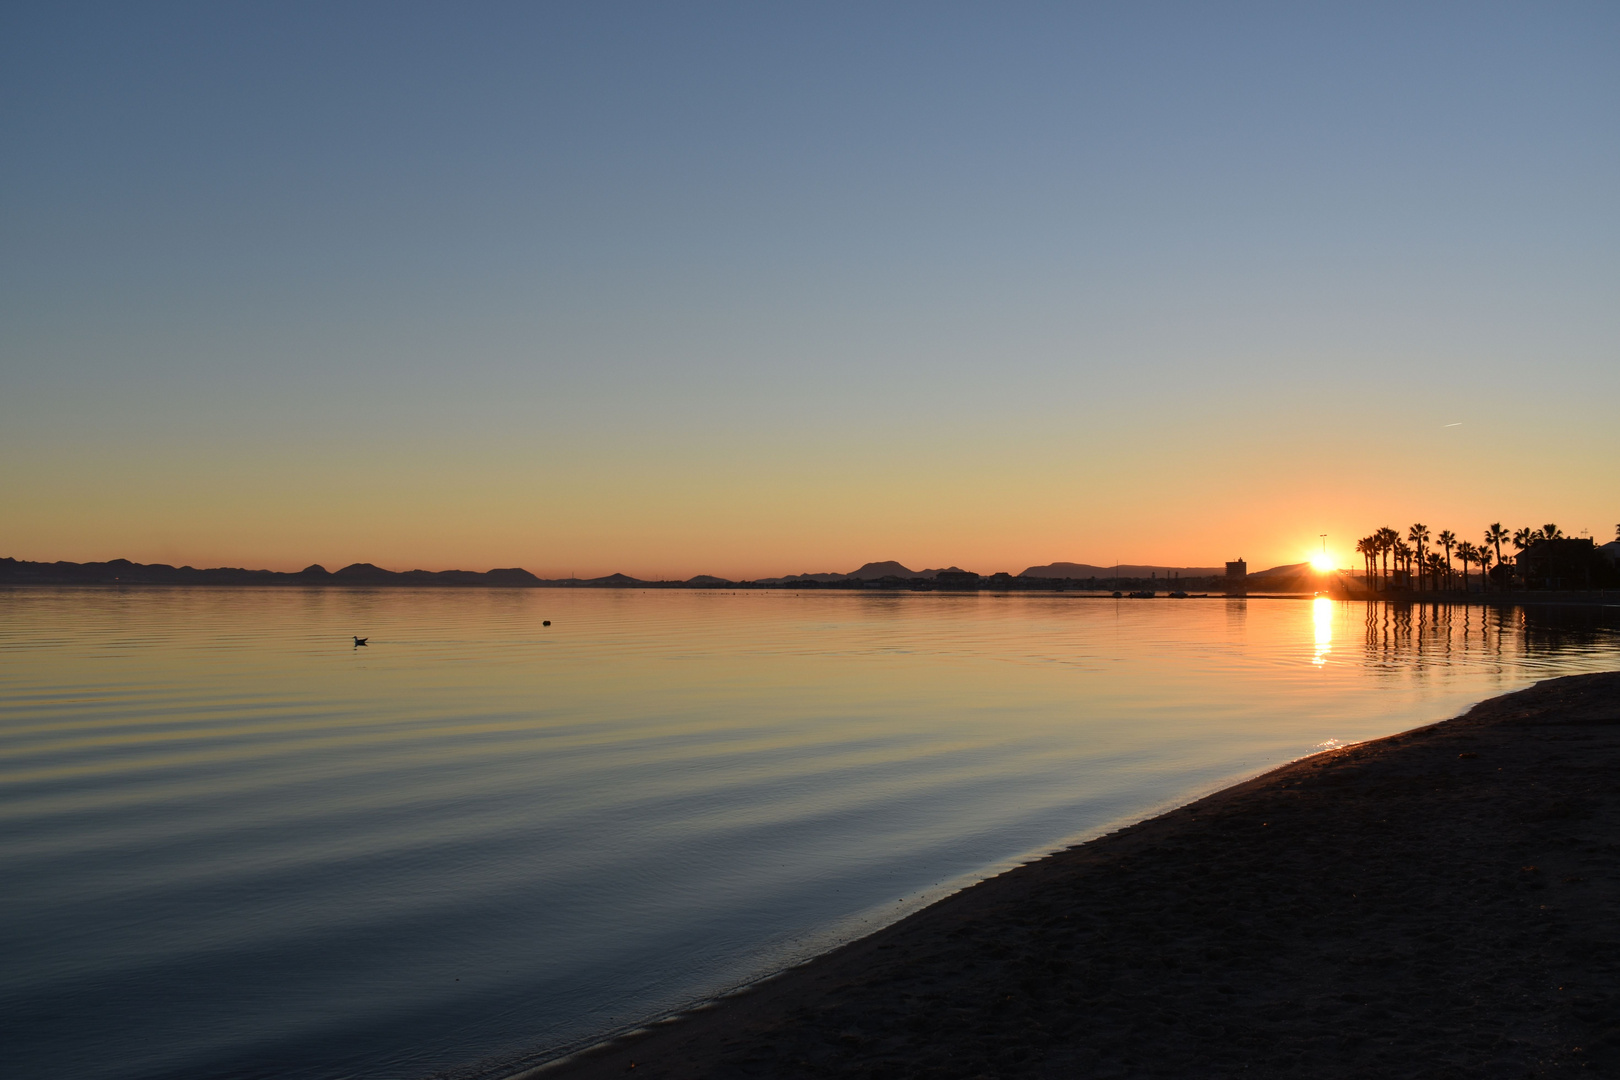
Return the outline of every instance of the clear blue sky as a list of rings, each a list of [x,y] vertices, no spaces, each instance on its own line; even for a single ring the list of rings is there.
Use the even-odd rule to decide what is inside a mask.
[[[297,565],[312,561],[676,574],[846,569],[870,557],[998,570],[1047,561],[1285,562],[1326,531],[1343,551],[1376,525],[1417,520],[1472,536],[1486,522],[1557,523],[1610,538],[1620,513],[1620,5],[1458,5],[97,4],[8,4],[0,23],[0,555]]]

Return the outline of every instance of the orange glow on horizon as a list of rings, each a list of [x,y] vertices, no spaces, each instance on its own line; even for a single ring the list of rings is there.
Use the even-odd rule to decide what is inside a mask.
[[[843,446],[782,450],[763,437],[758,453],[719,458],[673,440],[661,459],[640,449],[618,455],[584,436],[572,471],[527,459],[521,447],[494,440],[433,458],[426,444],[381,440],[361,454],[342,444],[253,455],[227,442],[183,459],[164,446],[64,447],[46,435],[27,441],[0,483],[0,556],[39,561],[129,559],[137,562],[295,571],[316,562],[331,570],[359,561],[398,571],[522,567],[542,578],[595,577],[617,572],[652,581],[710,574],[735,580],[853,570],[870,561],[898,560],[913,571],[954,566],[988,575],[1064,561],[1106,568],[1120,563],[1224,572],[1223,563],[1244,557],[1253,573],[1306,561],[1319,570],[1363,565],[1361,556],[1319,548],[1321,532],[1343,543],[1384,523],[1420,521],[1473,538],[1490,522],[1567,521],[1566,532],[1607,519],[1606,489],[1594,479],[1558,496],[1472,492],[1468,475],[1440,495],[1408,492],[1395,499],[1358,473],[1328,492],[1312,490],[1305,467],[1242,454],[1179,456],[1173,498],[1160,497],[1167,454],[1184,449],[1174,437],[1111,470],[1071,475],[1058,465],[1080,455],[1032,436],[990,461],[904,460],[899,448],[854,440]],[[1266,463],[1265,483],[1232,490],[1226,474],[1258,475]],[[889,462],[884,471],[860,467],[867,459]]]

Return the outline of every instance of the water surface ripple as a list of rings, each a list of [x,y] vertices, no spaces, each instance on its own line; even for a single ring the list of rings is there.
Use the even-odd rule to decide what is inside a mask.
[[[1274,600],[1111,601],[1070,596],[562,590],[0,590],[0,1009],[6,1017],[7,1075],[22,1077],[423,1077],[439,1071],[491,1072],[735,985],[882,924],[982,875],[1319,748],[1399,731],[1549,675],[1620,667],[1617,609],[1485,610]]]

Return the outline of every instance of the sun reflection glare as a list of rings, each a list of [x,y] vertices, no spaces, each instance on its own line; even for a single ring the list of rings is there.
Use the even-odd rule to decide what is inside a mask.
[[[1331,649],[1333,609],[1332,599],[1326,597],[1316,597],[1313,602],[1312,612],[1314,625],[1315,649],[1313,663],[1321,667]]]

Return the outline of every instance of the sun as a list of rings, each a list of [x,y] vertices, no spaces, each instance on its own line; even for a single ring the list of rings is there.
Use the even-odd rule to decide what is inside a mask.
[[[1310,561],[1311,566],[1319,572],[1330,572],[1335,568],[1331,556],[1325,553],[1314,556]]]

